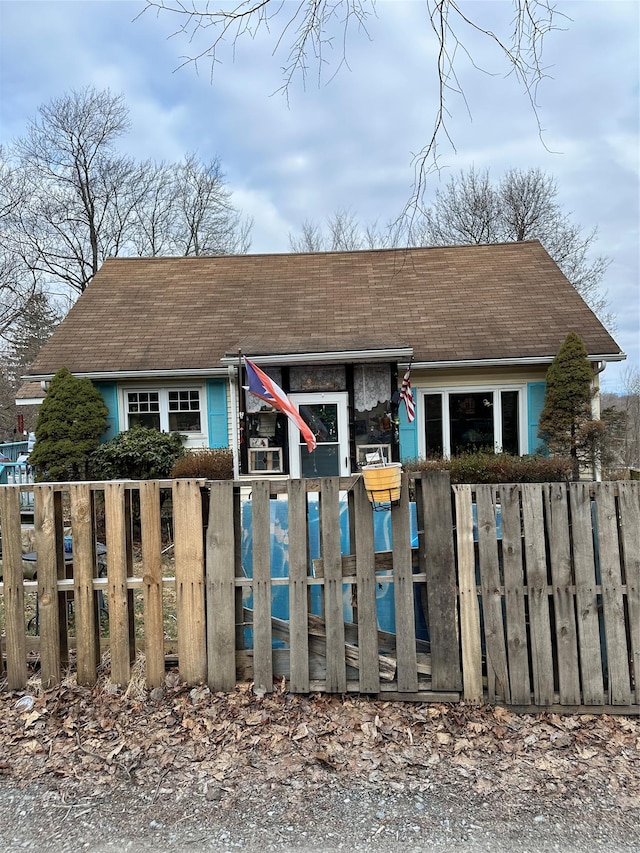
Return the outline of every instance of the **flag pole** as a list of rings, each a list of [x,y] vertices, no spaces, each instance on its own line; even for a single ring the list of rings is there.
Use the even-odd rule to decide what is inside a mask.
[[[238,354],[237,389],[237,412],[236,414],[238,426],[237,433],[238,438],[236,452],[234,455],[237,459],[237,478],[239,479],[240,470],[242,465],[242,448],[243,426],[243,412],[242,389],[242,352],[239,347]]]

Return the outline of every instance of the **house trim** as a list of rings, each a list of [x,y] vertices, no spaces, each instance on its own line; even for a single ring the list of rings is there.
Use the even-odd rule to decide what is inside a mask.
[[[512,366],[532,366],[552,363],[556,355],[537,356],[514,358],[476,359],[423,362],[412,361],[411,365],[413,370],[425,369],[466,368],[483,368],[495,366],[505,367]],[[626,360],[626,354],[621,352],[616,354],[598,355],[589,355],[588,360],[593,363],[604,366],[610,361],[621,361]],[[399,368],[406,368],[410,362],[400,362]]]
[[[402,347],[376,350],[364,350],[276,354],[270,354],[254,355],[246,353],[254,363],[275,366],[283,365],[287,366],[323,363],[354,363],[379,361],[386,362],[405,360],[412,357],[413,347]],[[226,354],[220,361],[226,365],[237,365],[240,356]]]

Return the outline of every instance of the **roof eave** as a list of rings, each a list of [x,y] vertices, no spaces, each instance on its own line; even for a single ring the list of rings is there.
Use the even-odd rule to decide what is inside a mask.
[[[555,355],[485,359],[450,360],[428,361],[412,361],[412,369],[422,369],[426,370],[448,368],[479,368],[501,366],[528,366],[544,364],[549,364],[554,360]],[[606,354],[588,355],[588,360],[595,363],[602,363],[623,361],[627,357],[625,353],[619,352],[614,354]],[[400,366],[409,366],[407,362]]]

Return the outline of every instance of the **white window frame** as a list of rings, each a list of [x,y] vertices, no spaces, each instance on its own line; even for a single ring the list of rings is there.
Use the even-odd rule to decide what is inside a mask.
[[[122,387],[122,408],[124,429],[129,430],[129,401],[128,394],[133,393],[157,393],[159,402],[160,432],[180,432],[190,440],[201,439],[207,435],[206,426],[206,420],[207,416],[205,390],[204,386],[188,384],[190,385],[175,385],[164,387],[136,386]],[[198,390],[199,398],[200,431],[169,431],[169,392],[190,391]]]
[[[523,384],[483,384],[481,385],[447,386],[415,389],[418,407],[417,413],[418,431],[418,453],[423,459],[426,455],[426,438],[424,420],[425,396],[439,394],[442,398],[443,424],[443,455],[448,459],[451,454],[451,440],[449,414],[449,398],[451,394],[473,394],[492,393],[494,401],[494,452],[501,452],[502,446],[502,421],[501,392],[518,391],[518,435],[519,443],[518,452],[520,456],[528,453],[527,386]]]

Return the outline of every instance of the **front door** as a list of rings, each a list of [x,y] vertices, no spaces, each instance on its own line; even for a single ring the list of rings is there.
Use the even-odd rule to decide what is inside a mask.
[[[298,429],[289,421],[290,474],[294,478],[305,478],[335,476],[346,476],[350,473],[349,456],[348,412],[348,396],[346,392],[334,393],[289,394],[289,397],[313,432],[317,440],[316,449],[310,454]]]

